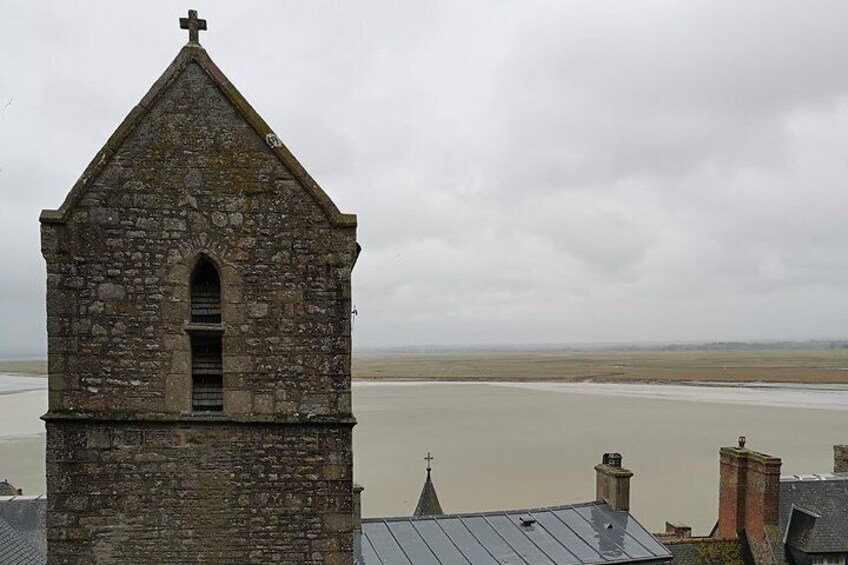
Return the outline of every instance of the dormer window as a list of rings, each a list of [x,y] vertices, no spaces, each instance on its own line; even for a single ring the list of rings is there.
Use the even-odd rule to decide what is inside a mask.
[[[202,257],[197,263],[190,280],[190,290],[191,306],[189,332],[192,357],[191,361],[192,379],[192,412],[223,412],[223,372],[221,322],[221,284],[217,268],[208,258]]]
[[[221,324],[221,284],[217,269],[208,259],[203,258],[198,263],[191,278],[191,324]]]

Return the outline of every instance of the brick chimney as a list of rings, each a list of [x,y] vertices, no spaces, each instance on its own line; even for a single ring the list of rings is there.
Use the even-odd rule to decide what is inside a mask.
[[[737,533],[744,530],[751,538],[762,539],[765,525],[778,525],[778,502],[781,460],[777,458],[745,448],[745,439],[743,435],[737,447],[723,447],[720,451],[720,482],[719,521],[716,536],[725,539],[737,539]]]
[[[629,470],[622,468],[622,456],[618,453],[604,453],[602,463],[596,466],[596,499],[605,501],[614,510],[629,511],[630,485],[630,479],[634,474]]]
[[[848,445],[833,445],[834,453],[834,462],[833,473],[848,473]]]

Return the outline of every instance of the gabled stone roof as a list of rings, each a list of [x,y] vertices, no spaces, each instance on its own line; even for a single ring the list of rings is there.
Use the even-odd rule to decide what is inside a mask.
[[[89,165],[75,184],[58,210],[43,210],[40,216],[41,223],[64,223],[68,214],[85,192],[87,186],[91,184],[128,136],[153,107],[161,95],[191,62],[197,63],[208,75],[244,119],[265,142],[276,157],[287,167],[323,210],[332,225],[346,227],[355,227],[357,222],[355,214],[342,214],[329,197],[286,147],[282,142],[211,59],[203,47],[196,43],[187,43],[171,64],[119,126]]]

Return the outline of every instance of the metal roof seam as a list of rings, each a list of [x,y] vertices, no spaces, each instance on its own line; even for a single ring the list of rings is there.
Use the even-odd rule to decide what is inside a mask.
[[[506,545],[511,549],[516,556],[517,556],[528,565],[533,565],[510,543],[504,537],[493,524],[489,521],[488,516],[484,515],[483,514],[482,518],[495,533],[499,538],[503,540]],[[505,513],[503,515],[508,518]]]
[[[617,547],[621,550],[621,553],[627,556],[628,560],[636,559],[627,552],[622,546],[615,542],[615,541],[611,536],[607,535],[605,530],[599,531],[596,530],[599,536],[604,536],[613,545]],[[590,528],[595,529],[592,525],[592,523],[578,512],[575,512],[576,515],[587,524]],[[605,561],[611,561],[613,560],[607,559],[604,557]]]
[[[621,526],[623,527],[624,535],[627,536],[634,541],[648,553],[652,555],[656,555],[656,552],[650,549],[642,543],[634,536],[629,532],[626,526]],[[614,514],[614,518],[619,525],[621,525],[618,519],[619,517]],[[636,521],[628,511],[626,513],[632,520]]]
[[[439,564],[440,565],[451,565],[449,564],[444,564],[435,553],[433,549],[431,548],[429,543],[425,540],[420,531],[415,526],[415,522],[409,522],[412,528],[421,540],[422,542],[427,548],[430,553]]]
[[[553,556],[552,556],[540,546],[529,536],[523,527],[518,527],[519,531],[525,536],[525,538],[550,560],[552,564],[556,564],[556,561]],[[532,512],[527,512],[530,516],[534,516]],[[538,525],[538,521],[534,518],[532,519],[536,520],[536,524]],[[509,520],[509,515],[505,515]]]
[[[381,565],[386,565],[373,545],[363,530],[360,534],[362,540],[366,541],[371,548],[373,553]]]
[[[387,522],[384,522],[385,527],[392,539],[396,544],[406,559],[409,564],[414,565],[413,561],[404,549],[402,544],[398,540],[389,526]]]
[[[495,563],[500,563],[500,560],[490,551],[486,545],[481,542],[481,541],[473,532],[465,522],[462,516],[457,516],[457,517],[462,525],[464,527],[471,537],[475,539],[480,547],[487,553],[488,553]]]
[[[575,537],[585,542],[584,538],[579,534],[570,526],[554,511],[550,514],[562,523],[565,528],[572,532]],[[587,543],[587,547],[592,551],[597,554],[600,559],[604,561],[608,561],[607,560],[604,555]],[[580,559],[582,561],[586,560]]]
[[[421,565],[426,562],[435,565],[496,565],[506,562],[523,565],[610,565],[624,563],[649,563],[670,557],[670,552],[627,512],[614,511],[605,503],[596,502],[577,505],[456,515],[377,519],[370,526],[364,521],[364,531],[369,534],[362,543],[367,555],[371,555],[372,565]],[[376,557],[367,550],[376,548],[375,542],[382,548]],[[526,517],[530,527],[520,520]]]
[[[584,561],[580,558],[573,552],[555,535],[551,531],[546,528],[542,522],[537,519],[536,525],[547,533],[564,551],[572,556],[578,562]],[[528,513],[535,517],[533,511]],[[547,513],[556,516],[552,511]]]
[[[433,520],[434,523],[439,529],[453,545],[459,554],[460,553],[462,555],[468,565],[472,565],[471,559],[468,556],[450,535],[442,526],[439,520]]]

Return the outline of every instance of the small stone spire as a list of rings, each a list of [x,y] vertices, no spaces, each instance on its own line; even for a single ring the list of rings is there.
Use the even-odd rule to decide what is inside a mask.
[[[180,29],[189,29],[189,44],[199,44],[199,31],[203,30],[203,31],[207,30],[207,23],[205,19],[198,19],[196,10],[188,10],[188,18],[180,18]]]
[[[434,459],[428,451],[427,456],[424,458],[427,463],[426,469],[427,473],[425,483],[423,487],[416,507],[413,516],[423,516],[440,515],[444,513],[441,507],[433,484],[431,478],[431,461]]]

